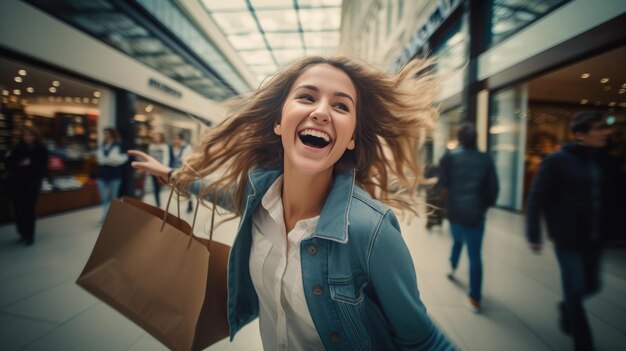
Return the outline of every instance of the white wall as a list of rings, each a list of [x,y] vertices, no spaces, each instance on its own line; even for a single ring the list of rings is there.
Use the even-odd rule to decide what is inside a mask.
[[[626,1],[620,0],[575,0],[570,3],[564,5],[548,15],[498,44],[480,56],[478,62],[478,80],[483,80],[572,38],[626,12]]]
[[[217,123],[223,119],[226,111],[219,103],[208,99],[136,60],[25,3],[15,0],[1,0],[0,5],[0,46],[94,79],[94,80],[130,91],[144,97]],[[151,77],[181,92],[183,96],[179,98],[147,86]]]

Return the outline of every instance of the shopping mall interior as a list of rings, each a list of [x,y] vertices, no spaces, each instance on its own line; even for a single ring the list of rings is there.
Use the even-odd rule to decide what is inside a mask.
[[[582,112],[599,113],[608,138],[602,150],[626,175],[626,0],[158,0],[4,0],[0,6],[0,350],[141,350],[180,349],[121,307],[76,282],[86,271],[113,220],[102,208],[102,154],[109,127],[119,132],[121,150],[135,149],[152,154],[160,135],[168,150],[162,161],[182,157],[185,144],[190,150],[247,104],[291,63],[308,56],[347,56],[392,77],[410,62],[426,57],[434,59],[429,71],[440,86],[433,103],[439,114],[429,130],[421,129],[418,156],[424,179],[413,208],[418,216],[401,217],[399,226],[417,277],[419,296],[432,320],[452,345],[461,350],[574,350],[576,337],[563,332],[561,304],[564,293],[557,244],[550,241],[544,226],[544,250],[534,253],[526,238],[532,192],[546,159],[577,141],[570,129],[575,116]],[[432,200],[442,159],[461,147],[456,132],[469,122],[476,127],[478,149],[491,157],[499,188],[496,200],[485,216],[482,248],[483,300],[479,314],[466,307],[470,279],[468,253],[463,251],[455,279],[449,279],[450,253],[454,238],[445,203]],[[606,233],[599,268],[600,291],[584,301],[595,350],[623,350],[626,343],[626,224]],[[195,198],[172,197],[168,186],[155,187],[156,179],[133,169],[129,160],[121,162],[118,191],[112,197],[136,199],[168,211],[204,241],[212,233],[216,241],[233,247],[243,224],[221,209],[213,226],[211,206],[196,205]],[[10,158],[31,128],[38,132],[47,154],[34,204],[35,244],[23,246],[18,220],[14,170]],[[269,350],[263,317],[245,325],[232,340],[224,334],[206,350]],[[351,320],[339,330],[315,339],[327,349],[378,349],[372,337],[353,337],[374,332]],[[626,177],[610,190],[618,200],[610,204],[615,224],[626,222]],[[356,309],[342,305],[341,313],[363,317],[359,298],[365,287],[348,292]],[[350,275],[349,284],[329,291],[333,304],[341,302],[343,290],[354,286]],[[282,151],[268,158],[282,161]],[[192,343],[202,339],[193,330]]]

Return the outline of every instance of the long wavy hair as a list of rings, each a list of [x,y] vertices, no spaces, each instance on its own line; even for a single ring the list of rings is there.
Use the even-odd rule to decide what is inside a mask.
[[[274,127],[280,120],[283,105],[294,82],[303,72],[314,65],[327,64],[344,71],[350,78],[356,89],[357,96],[356,111],[355,149],[345,152],[335,165],[335,172],[354,170],[357,185],[382,202],[401,211],[408,210],[414,214],[414,197],[421,173],[419,149],[422,139],[432,128],[439,109],[433,103],[436,96],[436,82],[431,73],[432,60],[412,60],[396,75],[392,76],[349,58],[340,56],[327,58],[315,56],[297,61],[268,79],[249,97],[240,102],[238,108],[220,124],[207,132],[193,152],[184,159],[184,167],[176,171],[172,177],[175,188],[183,193],[194,180],[211,177],[210,185],[201,191],[200,197],[227,191],[233,194],[235,216],[242,215],[244,194],[247,184],[249,171],[253,169],[279,167],[283,165],[283,149],[280,137],[274,134]]]

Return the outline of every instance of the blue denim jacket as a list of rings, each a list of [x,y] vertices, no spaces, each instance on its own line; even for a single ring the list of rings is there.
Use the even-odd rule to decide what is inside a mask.
[[[372,198],[363,190],[354,185],[354,173],[341,173],[336,175],[330,192],[322,210],[315,233],[302,241],[300,247],[303,285],[307,303],[319,336],[327,350],[454,350],[454,348],[427,316],[426,309],[420,300],[412,258],[401,235],[399,223],[390,209]],[[243,213],[229,259],[228,280],[228,319],[231,330],[231,340],[242,327],[259,316],[258,299],[250,276],[249,263],[252,239],[251,229],[253,215],[267,190],[282,173],[281,169],[272,170],[261,169],[250,172]],[[228,197],[221,197],[222,204],[228,204]]]

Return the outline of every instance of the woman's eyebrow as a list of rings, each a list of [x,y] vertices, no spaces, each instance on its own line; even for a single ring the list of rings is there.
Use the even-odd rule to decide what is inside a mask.
[[[350,99],[353,105],[355,105],[354,99],[348,94],[343,92],[338,92],[334,93],[335,96],[344,97]],[[316,86],[310,85],[301,85],[297,87],[296,90],[302,88],[312,90],[316,92],[319,92],[319,90]]]

